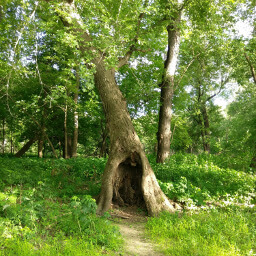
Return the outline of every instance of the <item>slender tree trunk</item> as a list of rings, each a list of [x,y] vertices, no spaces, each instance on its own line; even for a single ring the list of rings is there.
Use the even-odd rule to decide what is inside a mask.
[[[38,156],[39,158],[43,158],[43,151],[44,145],[44,141],[45,135],[44,137],[45,129],[45,124],[44,119],[42,123],[40,135],[38,141]]]
[[[251,161],[250,166],[252,168],[256,168],[256,155],[254,155]]]
[[[26,153],[33,144],[33,143],[37,141],[38,137],[36,136],[35,136],[29,140],[15,155],[15,157],[20,157]]]
[[[250,167],[254,169],[256,169],[256,146],[255,144],[252,160],[251,158],[251,162],[249,166]]]
[[[209,119],[207,111],[205,104],[204,104],[202,108],[202,117],[203,121],[202,126],[204,136],[203,145],[204,151],[210,153],[210,145],[209,141],[210,139],[210,135],[209,131],[210,131]]]
[[[167,56],[164,67],[164,72],[162,82],[160,86],[161,88],[160,104],[159,119],[157,137],[158,142],[157,161],[158,163],[162,163],[169,158],[170,154],[170,149],[171,127],[172,105],[172,101],[174,89],[174,78],[178,56],[180,41],[180,32],[178,27],[180,23],[181,17],[181,11],[178,11],[177,18],[172,21],[167,27],[168,37],[168,47]]]
[[[68,149],[67,154],[67,158],[71,158],[72,156],[72,140],[71,136],[68,135],[67,138],[67,151]]]
[[[2,132],[3,136],[2,143],[2,154],[6,153],[5,152],[5,119],[3,119],[2,124]]]
[[[78,109],[77,111],[78,105],[77,107],[78,101],[79,88],[80,80],[79,73],[79,69],[77,66],[76,71],[76,90],[74,94],[74,102],[75,106],[74,111],[74,130],[73,135],[72,152],[72,157],[77,157],[77,152],[78,138],[79,120]]]
[[[252,77],[253,77],[254,82],[256,85],[256,73],[253,65],[249,57],[245,51],[244,53],[245,57],[248,64],[250,68]]]
[[[38,141],[38,156],[39,158],[43,158],[43,148],[44,142],[42,138],[40,136],[40,139]]]
[[[42,116],[40,128],[40,135],[38,141],[38,156],[39,158],[43,158],[43,152],[45,137],[46,129],[45,124],[47,115],[46,110],[46,106],[43,101],[44,100],[41,100],[39,101],[40,105],[43,105]],[[47,89],[45,85],[43,85],[44,95],[44,99],[45,99],[47,95],[46,92]]]
[[[13,154],[13,132],[12,128],[13,130],[12,121],[11,123],[11,141],[9,142],[11,142],[10,146],[11,148],[10,153]]]
[[[60,139],[58,144],[59,146],[59,156],[61,159],[62,153],[62,146],[61,141]]]
[[[67,159],[68,157],[68,139],[67,124],[67,116],[68,108],[67,103],[64,110],[64,158]]]

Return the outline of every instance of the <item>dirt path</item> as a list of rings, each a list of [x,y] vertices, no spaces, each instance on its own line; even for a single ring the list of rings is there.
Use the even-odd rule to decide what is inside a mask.
[[[138,214],[123,212],[117,214],[117,218],[115,218],[115,224],[120,228],[120,232],[123,237],[124,241],[124,256],[163,256],[163,254],[157,252],[153,243],[146,237],[145,233],[146,217]]]
[[[163,255],[155,251],[153,244],[149,241],[149,240],[145,238],[145,228],[144,223],[134,223],[131,225],[123,224],[119,223],[121,224],[118,224],[121,233],[124,239],[125,243],[124,251],[124,255],[135,256],[150,256]]]

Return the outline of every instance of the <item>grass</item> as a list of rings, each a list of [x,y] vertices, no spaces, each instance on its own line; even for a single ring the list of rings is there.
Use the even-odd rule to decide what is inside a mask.
[[[0,157],[0,255],[113,255],[117,252],[122,253],[123,242],[119,232],[108,219],[108,215],[101,217],[96,216],[96,204],[94,198],[100,191],[100,181],[107,159],[91,158],[82,158],[63,160],[28,158],[15,159],[17,158]],[[185,209],[182,214],[173,214],[163,213],[160,217],[150,218],[147,224],[147,234],[159,247],[166,255],[203,255],[207,256],[232,255],[256,255],[256,236],[255,191],[256,177],[251,171],[244,172],[221,167],[215,157],[204,155],[175,154],[166,164],[155,164],[153,157],[150,160],[160,185],[167,196],[182,203]]]
[[[46,159],[46,160],[31,158],[18,159],[12,158],[0,158],[0,188],[0,255],[101,255],[106,254],[110,255],[117,251],[121,251],[123,241],[117,228],[108,220],[107,216],[100,217],[96,216],[96,203],[93,196],[99,192],[100,186],[100,177],[104,167],[104,160],[100,159],[80,159],[68,161]]]
[[[161,251],[167,255],[178,256],[183,255],[192,256],[196,255],[201,256],[217,256],[221,255],[226,256],[255,255],[256,243],[256,224],[255,211],[254,213],[249,209],[227,208],[229,209],[217,209],[205,211],[201,211],[193,214],[189,213],[184,213],[182,216],[164,213],[158,218],[151,218],[147,224],[147,232],[151,239],[157,242]]]

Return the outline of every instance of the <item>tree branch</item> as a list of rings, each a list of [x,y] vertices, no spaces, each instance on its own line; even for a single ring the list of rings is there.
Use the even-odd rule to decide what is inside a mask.
[[[244,53],[244,54],[247,61],[251,70],[251,72],[255,85],[256,83],[256,75],[255,70],[251,62],[249,57],[246,52],[245,50]]]
[[[202,52],[198,53],[197,55],[193,56],[193,57],[184,70],[180,78],[175,87],[175,88],[178,87],[178,86],[182,80],[189,67],[191,66],[194,61],[201,53]]]
[[[145,13],[140,13],[140,14],[138,18],[136,32],[134,39],[132,40],[133,42],[129,49],[123,57],[119,58],[118,68],[119,68],[123,66],[128,62],[133,52],[137,50],[136,48],[136,44],[137,44],[140,31],[141,26],[141,22],[143,18],[145,15]],[[144,7],[148,4],[148,0],[144,2]]]
[[[206,102],[213,98],[219,94],[220,94],[220,93],[222,90],[225,84],[229,81],[229,77],[228,76],[225,80],[221,79],[221,85],[218,92],[215,93],[207,98],[205,102]]]

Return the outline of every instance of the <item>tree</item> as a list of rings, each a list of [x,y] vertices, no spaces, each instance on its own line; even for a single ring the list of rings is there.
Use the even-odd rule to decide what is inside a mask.
[[[136,4],[140,5],[140,12],[135,6],[131,6],[132,3],[116,3],[114,7],[109,3],[104,1],[92,4],[97,8],[93,9],[93,17],[84,16],[87,19],[92,19],[97,20],[96,25],[98,31],[94,29],[90,34],[84,26],[80,15],[73,1],[63,1],[57,5],[56,11],[59,15],[64,25],[69,31],[71,36],[79,34],[79,39],[77,39],[81,53],[84,57],[90,55],[90,59],[87,62],[90,69],[93,65],[94,73],[95,85],[100,95],[106,117],[108,132],[110,140],[110,151],[108,161],[103,175],[101,192],[98,201],[98,213],[102,213],[108,210],[111,206],[112,199],[120,204],[128,203],[132,204],[144,201],[150,215],[158,214],[161,210],[173,211],[174,207],[161,190],[138,137],[135,131],[129,114],[126,106],[126,102],[116,82],[115,77],[116,70],[126,64],[132,54],[136,49],[145,9],[147,2],[143,5],[139,0]],[[113,49],[119,46],[115,42],[117,34],[126,39],[126,45],[122,43],[123,48],[118,54],[126,52],[123,57],[115,58],[118,57],[106,48],[101,47],[108,42],[108,48]],[[104,24],[109,24],[110,20],[122,16],[123,20],[120,19],[120,23],[131,22],[129,34],[125,34],[125,30],[123,31],[116,20],[115,27],[104,27]],[[102,32],[106,32],[104,42],[96,42],[103,36]],[[87,6],[89,1],[85,2],[82,7],[88,13],[89,11]],[[125,18],[127,9],[134,10],[128,13],[130,20]]]
[[[166,3],[163,7],[169,11],[172,10],[168,24],[166,28],[168,35],[168,43],[167,56],[164,65],[164,71],[162,77],[162,81],[160,85],[161,90],[160,103],[159,119],[158,126],[157,139],[158,143],[157,156],[157,163],[163,163],[170,155],[171,124],[172,106],[172,100],[175,87],[174,81],[174,77],[178,58],[180,39],[180,31],[182,11],[186,2],[185,0],[183,4],[179,4],[179,1],[175,1],[174,3]]]

